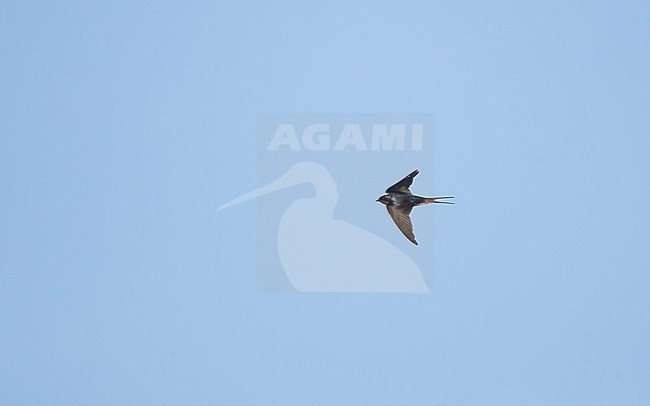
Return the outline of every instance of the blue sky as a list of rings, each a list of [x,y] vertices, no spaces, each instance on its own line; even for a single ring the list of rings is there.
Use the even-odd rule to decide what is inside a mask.
[[[400,404],[452,405],[647,404],[649,398],[650,216],[647,211],[650,138],[650,3],[638,1],[514,2],[336,2],[313,4],[298,2],[59,2],[50,3],[4,2],[0,7],[1,94],[0,101],[0,239],[0,403],[29,405]],[[269,294],[256,292],[255,203],[216,213],[217,206],[256,187],[256,116],[266,113],[433,113],[436,117],[434,190],[456,195],[456,206],[435,211],[435,288],[430,295]]]

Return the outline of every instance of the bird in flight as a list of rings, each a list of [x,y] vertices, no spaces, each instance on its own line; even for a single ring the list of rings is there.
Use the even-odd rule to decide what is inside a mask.
[[[388,188],[385,195],[384,194],[376,200],[385,205],[389,214],[399,229],[413,244],[418,245],[414,235],[412,222],[409,216],[414,206],[418,206],[432,203],[453,204],[452,202],[440,201],[442,199],[449,199],[453,196],[437,197],[430,198],[413,195],[409,189],[413,182],[414,177],[420,172],[416,169],[401,180]]]

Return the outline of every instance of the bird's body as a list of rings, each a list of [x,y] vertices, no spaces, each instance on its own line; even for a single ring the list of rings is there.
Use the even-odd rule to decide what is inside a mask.
[[[413,195],[409,189],[415,176],[420,172],[417,169],[395,184],[391,186],[386,190],[386,194],[380,197],[377,201],[385,205],[391,217],[400,230],[413,244],[418,245],[413,232],[413,226],[409,215],[414,207],[427,204],[434,203],[453,204],[452,202],[440,201],[440,199],[445,199],[454,198],[450,196],[429,198]]]

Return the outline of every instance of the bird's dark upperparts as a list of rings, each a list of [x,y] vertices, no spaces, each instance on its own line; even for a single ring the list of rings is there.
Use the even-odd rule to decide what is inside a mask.
[[[453,204],[453,202],[443,201],[441,199],[450,199],[454,196],[434,197],[430,198],[413,195],[409,189],[413,182],[414,177],[420,172],[416,169],[401,180],[388,188],[385,195],[380,196],[376,201],[386,205],[388,212],[395,223],[400,230],[413,244],[418,245],[414,235],[412,222],[410,216],[413,207],[432,203]]]

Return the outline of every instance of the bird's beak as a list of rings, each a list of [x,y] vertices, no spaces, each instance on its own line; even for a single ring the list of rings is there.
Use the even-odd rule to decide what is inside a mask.
[[[241,196],[222,205],[216,209],[218,211],[244,202],[267,194],[276,191],[292,186],[297,183],[287,179],[286,175],[279,178],[279,179]]]
[[[314,181],[321,181],[320,189],[329,187],[333,191],[327,190],[323,192],[330,192],[336,195],[336,185],[325,168],[318,164],[307,162],[302,162],[294,165],[285,173],[276,180],[269,183],[224,204],[215,210],[221,210],[270,193],[303,183],[310,183],[314,184]]]

